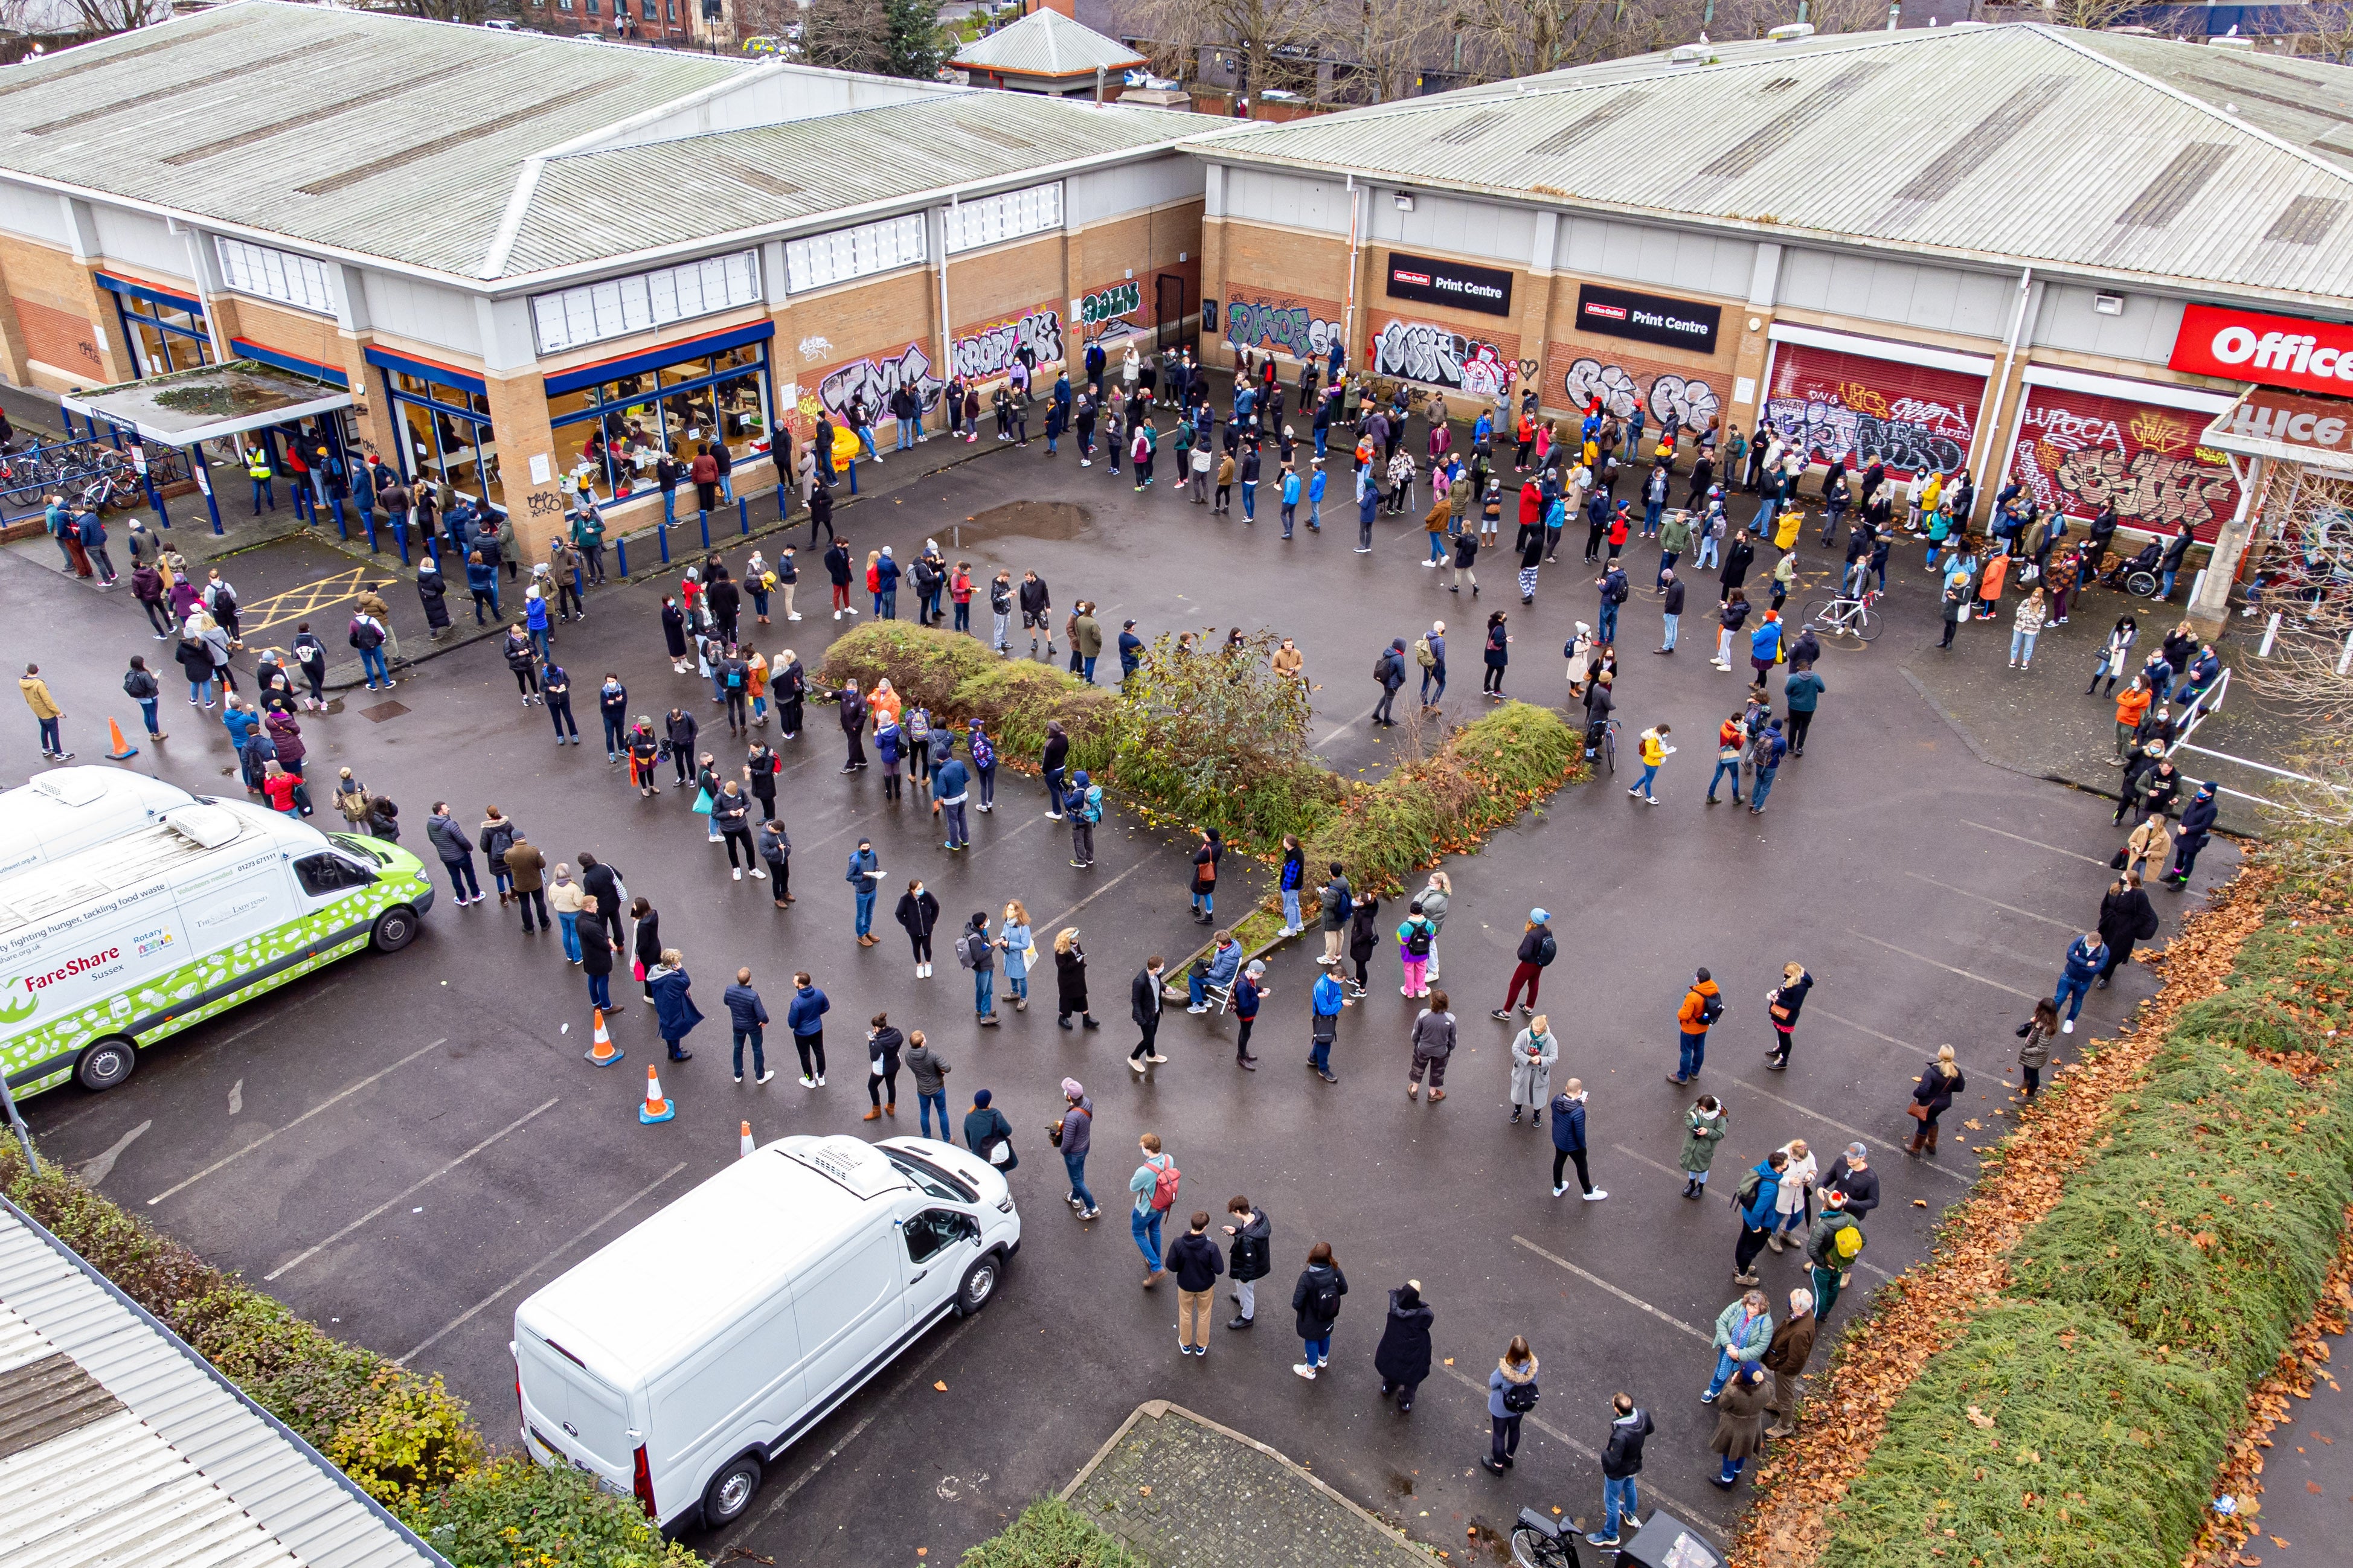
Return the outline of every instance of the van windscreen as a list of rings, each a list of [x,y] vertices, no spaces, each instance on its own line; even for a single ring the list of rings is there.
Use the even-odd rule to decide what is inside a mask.
[[[884,1151],[886,1157],[929,1195],[948,1201],[978,1203],[978,1194],[961,1178],[942,1167],[903,1150],[889,1149]]]

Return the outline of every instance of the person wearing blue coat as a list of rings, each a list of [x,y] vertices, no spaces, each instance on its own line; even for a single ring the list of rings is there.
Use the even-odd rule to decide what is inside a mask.
[[[2054,991],[2053,1005],[2065,1012],[2062,1033],[2072,1033],[2084,999],[2109,957],[2108,946],[2095,930],[2075,937],[2067,952],[2062,975]]]
[[[1744,1205],[1735,1195],[1742,1228],[1736,1248],[1736,1283],[1753,1286],[1758,1282],[1752,1268],[1757,1256],[1764,1249],[1778,1218],[1778,1197],[1788,1156],[1777,1150],[1752,1169],[1758,1181],[1753,1196]]]
[[[667,1048],[670,1060],[681,1062],[691,1059],[692,1053],[682,1048],[681,1040],[704,1019],[691,996],[691,979],[684,970],[682,953],[675,948],[662,951],[656,967],[648,973],[648,985],[652,994],[657,1012],[658,1030]]]
[[[1583,1200],[1589,1202],[1606,1200],[1609,1193],[1593,1185],[1588,1170],[1586,1113],[1587,1092],[1579,1079],[1571,1078],[1548,1104],[1553,1116],[1552,1135],[1556,1152],[1553,1172],[1553,1196],[1559,1197],[1567,1191],[1562,1177],[1564,1164],[1574,1163]]]

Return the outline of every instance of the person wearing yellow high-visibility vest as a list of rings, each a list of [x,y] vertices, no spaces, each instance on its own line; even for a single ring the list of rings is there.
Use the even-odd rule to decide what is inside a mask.
[[[273,482],[274,469],[266,447],[257,442],[248,451],[248,473],[252,482],[252,514],[258,516],[265,502],[274,512],[275,505]]]
[[[1639,740],[1639,754],[1643,771],[1637,784],[1629,790],[1628,794],[1642,798],[1648,805],[1658,804],[1652,790],[1653,782],[1663,761],[1675,749],[1665,743],[1665,737],[1671,733],[1671,725],[1663,723],[1642,732]]]

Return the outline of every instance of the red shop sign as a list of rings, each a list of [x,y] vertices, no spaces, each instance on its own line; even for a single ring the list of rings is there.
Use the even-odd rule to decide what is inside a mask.
[[[2172,369],[2246,382],[2340,395],[2353,391],[2353,325],[2188,304],[2168,363]]]

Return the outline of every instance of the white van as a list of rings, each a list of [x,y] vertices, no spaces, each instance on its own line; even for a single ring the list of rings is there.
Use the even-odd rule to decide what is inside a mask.
[[[90,1090],[111,1089],[132,1074],[138,1050],[363,947],[394,952],[413,941],[434,891],[418,860],[391,843],[349,835],[328,836],[301,820],[242,802],[199,801],[168,809],[156,823],[119,832],[94,846],[0,878],[0,1068],[19,1098],[75,1079]]]
[[[36,774],[23,785],[0,792],[0,878],[56,859],[132,829],[153,824],[166,810],[196,803],[197,797],[182,788],[147,775],[118,768],[84,765],[56,768]]]
[[[796,1135],[770,1143],[723,1171],[529,1297],[516,1310],[512,1345],[524,1444],[543,1465],[572,1464],[614,1492],[632,1492],[663,1531],[727,1525],[746,1510],[770,1462],[944,1316],[981,1310],[1020,1243],[1020,1220],[1004,1175],[964,1149],[909,1136],[870,1144],[853,1137]]]

